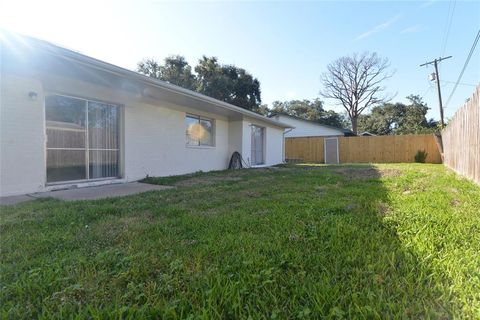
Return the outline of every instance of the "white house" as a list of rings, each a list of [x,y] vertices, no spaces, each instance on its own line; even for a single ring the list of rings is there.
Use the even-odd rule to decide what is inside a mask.
[[[322,124],[314,121],[307,120],[293,116],[279,113],[270,115],[270,118],[274,119],[283,123],[290,125],[292,129],[286,131],[285,136],[286,138],[295,137],[328,137],[351,136],[355,134],[350,130]]]
[[[105,183],[134,181],[148,176],[163,176],[189,173],[201,170],[205,171],[226,169],[233,152],[238,151],[246,162],[253,166],[272,165],[283,162],[283,130],[291,126],[230,104],[157,80],[37,39],[5,33],[1,35],[0,156],[0,196],[40,192],[73,185],[84,186]]]

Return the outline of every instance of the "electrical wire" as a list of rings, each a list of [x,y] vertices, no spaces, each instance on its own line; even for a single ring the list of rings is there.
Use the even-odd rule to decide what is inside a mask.
[[[442,57],[445,53],[445,52],[447,45],[452,24],[453,20],[454,13],[456,6],[456,0],[453,0],[453,7],[451,11],[450,9],[452,5],[452,0],[451,0],[449,4],[449,8],[447,16],[448,16],[447,21],[445,28],[444,35],[443,43],[441,53],[440,57],[441,55]]]
[[[468,55],[463,67],[461,71],[453,89],[449,96],[445,105],[445,109],[447,107],[453,96],[461,80],[475,49],[478,42],[480,38],[480,28],[476,36],[473,44]]]
[[[430,85],[425,92],[421,95],[420,96],[423,101],[424,101],[426,96],[430,91],[430,89],[431,91],[433,87],[434,86]]]
[[[458,85],[470,86],[475,87],[477,86],[475,84],[465,83],[459,82]],[[440,80],[441,84],[443,81],[443,83],[450,84],[454,84],[457,82],[451,81]]]

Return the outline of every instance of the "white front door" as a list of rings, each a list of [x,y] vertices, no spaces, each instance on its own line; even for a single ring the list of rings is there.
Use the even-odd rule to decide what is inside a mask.
[[[253,125],[250,127],[252,128],[251,139],[251,153],[252,165],[261,165],[265,163],[264,146],[265,142],[264,131],[265,133],[265,128]]]

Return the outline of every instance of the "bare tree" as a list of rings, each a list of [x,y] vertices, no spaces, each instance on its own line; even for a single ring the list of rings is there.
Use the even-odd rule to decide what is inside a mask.
[[[322,74],[321,78],[324,88],[320,93],[324,97],[338,100],[347,112],[352,126],[352,131],[357,132],[357,123],[359,115],[367,108],[374,105],[387,102],[389,99],[381,94],[386,90],[381,84],[386,79],[391,77],[393,73],[387,71],[390,65],[388,59],[379,57],[376,53],[369,53],[367,52],[360,55],[355,54],[350,57],[342,57],[329,64],[327,68],[328,71]]]

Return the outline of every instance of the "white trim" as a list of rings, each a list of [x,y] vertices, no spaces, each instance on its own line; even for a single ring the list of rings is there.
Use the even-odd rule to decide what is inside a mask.
[[[203,145],[190,145],[186,144],[186,148],[199,149],[215,149],[216,147],[217,146]]]
[[[51,91],[46,91],[43,96],[44,112],[44,118],[43,116],[45,140],[44,146],[45,164],[44,173],[45,171],[45,187],[57,185],[62,186],[88,182],[111,180],[118,180],[123,178],[123,154],[124,153],[123,142],[121,138],[121,133],[123,130],[123,115],[124,105],[100,100],[101,99],[96,99],[64,94]],[[48,140],[47,130],[50,128],[45,124],[47,123],[46,114],[46,99],[50,96],[59,96],[83,101],[85,104],[85,129],[80,131],[85,131],[85,148],[54,148],[48,147]],[[118,114],[117,121],[118,130],[117,133],[118,144],[119,148],[111,149],[107,149],[89,148],[89,129],[88,116],[89,102],[105,104],[110,106],[116,108]],[[49,150],[85,151],[85,169],[86,179],[59,181],[48,182],[48,168],[47,155]],[[90,179],[90,162],[89,158],[91,150],[96,151],[118,151],[118,163],[117,176]]]
[[[194,148],[215,148],[216,146],[216,122],[215,118],[206,117],[198,114],[188,113],[188,111],[185,115],[185,120],[189,117],[193,119],[194,118],[198,120],[198,122],[199,126],[202,120],[210,121],[212,125],[212,144],[200,144],[200,140],[198,140],[198,145],[188,144],[188,140],[186,138],[185,144],[187,148],[193,147]]]
[[[251,139],[250,144],[250,157],[253,159],[254,150],[253,145],[256,145],[253,143],[254,139],[254,129],[257,128],[261,130],[262,136],[262,162],[257,164],[252,164],[252,168],[254,166],[261,166],[266,164],[266,127],[257,125],[252,123],[249,125],[251,129],[250,135]],[[257,160],[256,157],[256,153],[255,156],[255,160]],[[255,149],[255,154],[256,152],[256,147]]]
[[[253,165],[249,167],[251,168],[262,168],[271,167],[271,165],[263,164],[259,164],[261,165]]]

